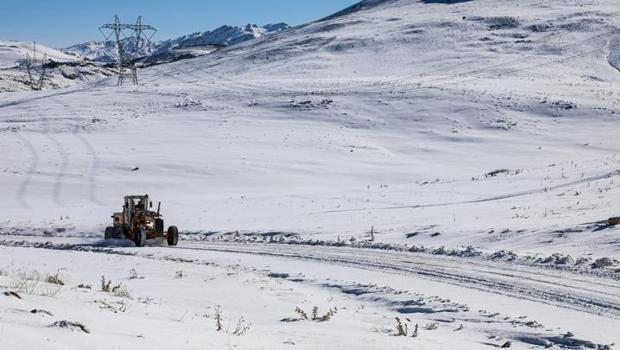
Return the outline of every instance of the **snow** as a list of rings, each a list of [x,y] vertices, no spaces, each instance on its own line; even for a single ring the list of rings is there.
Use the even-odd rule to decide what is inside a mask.
[[[0,324],[4,334],[18,335],[0,338],[0,344],[15,349],[69,347],[96,349],[100,346],[148,348],[158,346],[192,349],[207,346],[213,348],[264,348],[339,349],[343,347],[397,349],[414,346],[420,348],[478,349],[481,343],[499,346],[510,340],[516,349],[528,349],[532,342],[553,344],[570,331],[575,342],[582,340],[603,346],[617,340],[618,320],[484,292],[435,282],[422,277],[310,262],[301,260],[293,261],[267,256],[258,257],[201,250],[196,246],[174,249],[153,247],[147,249],[121,248],[89,252],[2,247],[3,274],[0,278],[0,290],[21,283],[36,274],[58,276],[65,285],[61,287],[39,281],[33,293],[18,293],[22,299],[0,295],[6,308],[0,309]],[[302,307],[310,316],[313,306],[319,306],[319,316],[331,308],[338,311],[328,322],[303,321],[294,309]],[[395,317],[420,326],[416,337],[395,337]],[[114,285],[121,284],[128,293],[121,296],[101,291],[101,274]],[[49,326],[59,321],[80,323],[91,333]],[[244,335],[232,335],[241,316],[249,327]],[[224,331],[216,332],[215,307],[222,310]],[[52,314],[31,314],[30,310],[44,310]],[[425,329],[434,323],[438,325],[436,330]],[[78,288],[87,284],[91,289]],[[29,337],[18,338],[21,333]]]
[[[0,309],[4,333],[42,331],[25,349],[48,339],[79,347],[105,339],[112,346],[134,346],[274,348],[365,348],[478,349],[511,341],[514,349],[584,338],[597,344],[617,343],[619,229],[601,222],[620,213],[620,144],[617,133],[620,72],[617,68],[618,9],[614,1],[518,1],[414,1],[366,1],[328,18],[231,46],[200,57],[140,69],[141,87],[117,87],[114,76],[55,91],[0,93],[0,179],[4,202],[0,226],[3,264],[15,261],[0,284],[7,292],[21,268],[52,273],[61,268],[73,281],[59,297],[49,298],[1,299],[13,303]],[[112,212],[120,208],[123,195],[144,193],[161,202],[166,225],[176,224],[183,232],[179,249],[155,246],[140,249],[99,242]],[[128,312],[112,315],[122,325],[114,328],[92,301],[108,297],[95,290],[81,292],[74,288],[81,280],[96,285],[102,273],[122,282],[132,267],[146,279],[126,282],[135,297]],[[242,315],[254,325],[246,337],[215,333],[212,316],[216,304],[235,320]],[[279,322],[300,305],[340,308],[332,323]],[[394,337],[396,317],[410,317],[413,324],[441,323],[438,332],[422,331],[418,339]],[[400,314],[397,307],[413,307],[400,298],[421,299],[432,308],[466,306],[470,311]],[[46,326],[64,319],[84,323],[92,331],[89,336]],[[52,307],[56,318],[40,320],[13,310]],[[522,315],[546,326],[539,329],[511,323]],[[370,239],[393,250],[354,250]],[[470,247],[484,256],[449,256]],[[582,300],[606,301],[601,308],[581,307]],[[613,266],[595,269],[592,262],[607,257]],[[265,244],[270,236],[299,245]],[[189,280],[175,281],[174,272],[187,269]],[[344,292],[370,285],[368,295]],[[545,299],[552,290],[562,302]],[[554,267],[533,263],[550,258]],[[243,241],[247,244],[216,243],[212,241]],[[217,276],[212,288],[204,281]],[[139,301],[153,297],[153,306]],[[466,331],[454,331],[462,321]]]
[[[0,69],[11,68],[17,66],[20,61],[25,60],[28,56],[33,57],[34,55],[34,44],[31,42],[24,42],[4,40],[0,40]],[[58,62],[72,62],[76,60],[75,58],[57,50],[38,44],[36,44],[36,58],[41,59],[45,54],[48,59]]]

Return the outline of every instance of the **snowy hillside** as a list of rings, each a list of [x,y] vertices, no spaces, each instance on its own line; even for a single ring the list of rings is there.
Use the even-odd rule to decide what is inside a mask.
[[[16,67],[19,62],[25,59],[29,56],[32,57],[35,55],[35,46],[36,48],[36,56],[39,60],[45,55],[51,60],[58,62],[72,62],[76,60],[75,58],[60,51],[38,44],[34,44],[31,42],[24,42],[0,40],[0,69]]]
[[[586,7],[565,0],[543,8],[533,1],[498,9],[486,1],[464,2],[449,5],[406,1],[371,2],[335,17],[231,47],[208,56],[142,70],[143,87],[135,92],[115,88],[113,79],[104,87],[75,89],[55,98],[2,96],[3,128],[21,130],[37,144],[37,132],[56,130],[61,138],[76,127],[89,129],[89,148],[63,146],[56,160],[40,163],[35,149],[27,158],[7,156],[3,182],[13,184],[15,202],[7,209],[14,225],[37,225],[24,208],[35,197],[39,206],[49,208],[49,219],[70,215],[73,223],[101,228],[112,206],[124,192],[152,192],[163,198],[186,231],[285,231],[332,239],[361,235],[375,225],[382,241],[434,246],[471,244],[490,249],[509,247],[527,252],[554,252],[614,254],[614,247],[606,244],[617,231],[604,231],[595,235],[579,224],[606,219],[620,210],[610,196],[620,190],[616,181],[618,141],[611,136],[618,108],[614,90],[620,75],[610,64],[610,46],[617,30],[612,4],[601,2]],[[123,140],[146,127],[155,140],[146,147],[123,146]],[[31,106],[19,117],[35,120],[44,107],[46,123],[20,123],[13,114],[24,105]],[[3,147],[28,150],[20,139],[3,137]],[[42,194],[48,182],[55,184],[52,193]],[[557,231],[581,232],[556,238]],[[158,140],[174,138],[175,148]],[[93,202],[79,196],[85,188]],[[178,208],[178,203],[196,203],[188,207]],[[158,186],[165,174],[166,187]],[[95,158],[98,170],[90,170]],[[140,172],[125,172],[139,166]]]
[[[139,69],[141,87],[117,87],[115,77],[91,81],[62,90],[0,94],[0,182],[4,198],[0,224],[0,290],[7,306],[0,309],[0,347],[28,349],[44,343],[44,348],[165,347],[173,348],[368,349],[615,349],[620,343],[620,227],[608,224],[607,218],[620,215],[620,72],[619,68],[620,11],[615,0],[472,0],[367,0],[324,19],[233,45],[204,56]],[[157,241],[138,249],[129,241],[102,240],[112,213],[121,209],[123,195],[147,193],[161,205],[166,225],[176,225],[182,230],[178,248]],[[199,34],[181,39],[169,47],[207,43]],[[62,288],[48,282],[54,275],[67,283]],[[108,277],[117,289],[104,288]]]
[[[83,62],[77,58],[54,49],[37,44],[35,54],[35,47],[32,43],[9,41],[0,41],[0,93],[31,90],[33,83],[40,79],[42,60],[46,56],[46,63],[45,76],[43,84],[43,89],[54,89],[67,87],[83,82],[99,80],[111,76],[111,71],[106,68],[96,66],[90,63]],[[34,58],[32,80],[28,74],[25,62],[28,57]]]

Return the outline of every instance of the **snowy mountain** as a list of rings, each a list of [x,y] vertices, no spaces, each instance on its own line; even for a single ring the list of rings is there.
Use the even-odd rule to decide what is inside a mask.
[[[249,24],[243,27],[235,26],[223,26],[211,31],[199,32],[160,42],[151,43],[140,50],[140,56],[145,57],[153,55],[159,57],[167,56],[179,51],[200,46],[221,47],[229,46],[281,31],[290,27],[286,24],[282,23],[270,24],[263,26],[258,26],[254,24]],[[111,63],[117,61],[118,54],[117,53],[116,43],[112,41],[96,41],[79,44],[69,47],[62,50],[63,52],[80,57],[84,57],[94,61],[105,63]]]
[[[200,32],[165,41],[158,45],[153,54],[160,54],[167,51],[181,49],[198,46],[212,45],[225,46],[229,46],[264,36],[265,35],[275,33],[289,28],[288,24],[281,23],[265,25],[261,27],[254,24],[249,24],[243,27],[235,26],[222,26],[212,31]]]
[[[116,43],[113,41],[93,41],[75,45],[62,49],[64,53],[72,55],[76,57],[89,59],[89,60],[102,63],[113,63],[118,61],[118,51]],[[148,56],[154,51],[157,45],[156,43],[150,43],[140,48],[138,54],[140,56]],[[125,44],[128,50],[132,50],[133,46],[133,42],[130,41]]]

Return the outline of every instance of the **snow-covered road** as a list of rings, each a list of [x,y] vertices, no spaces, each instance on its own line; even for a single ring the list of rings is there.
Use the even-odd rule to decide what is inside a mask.
[[[207,265],[234,266],[305,288],[317,286],[332,293],[334,289],[366,305],[383,308],[409,317],[435,320],[442,316],[451,322],[480,323],[476,318],[481,316],[470,310],[482,310],[482,317],[489,316],[500,318],[514,327],[529,327],[544,324],[545,330],[535,330],[533,335],[520,330],[511,337],[521,339],[544,339],[544,332],[570,331],[586,339],[607,344],[618,341],[614,329],[620,325],[620,286],[615,279],[567,270],[518,265],[506,262],[491,262],[468,258],[371,249],[280,244],[232,243],[227,242],[183,241],[178,248],[161,247],[155,244],[143,249],[107,244],[96,238],[54,237],[52,243],[48,237],[11,235],[0,241],[4,249],[31,249],[49,251],[74,251],[83,254],[101,253],[146,259],[153,264],[172,262],[200,266]],[[497,332],[496,321],[489,321],[489,328],[482,333]],[[401,300],[401,295],[410,293],[417,298],[413,307],[410,299]],[[519,318],[524,316],[533,321],[519,323]]]
[[[264,244],[209,243],[186,243],[181,249],[214,251],[261,255],[308,260],[322,263],[343,265],[352,267],[418,277],[493,293],[550,304],[581,311],[620,319],[620,282],[613,280],[552,269],[547,270],[528,266],[517,266],[501,263],[483,263],[472,259],[441,256],[355,248]]]

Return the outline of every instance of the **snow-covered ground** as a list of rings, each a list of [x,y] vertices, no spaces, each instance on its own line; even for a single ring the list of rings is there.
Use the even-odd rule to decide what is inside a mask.
[[[169,341],[180,347],[257,348],[358,348],[480,349],[510,342],[515,349],[560,342],[549,340],[567,332],[599,344],[617,343],[620,230],[598,222],[620,214],[620,168],[618,126],[620,73],[618,69],[618,6],[611,0],[518,1],[446,1],[370,0],[326,19],[233,46],[201,57],[140,70],[141,87],[116,87],[114,78],[53,91],[0,94],[0,180],[3,202],[0,232],[4,237],[1,260],[15,262],[3,284],[8,291],[22,268],[52,273],[63,268],[73,283],[55,298],[27,299],[28,307],[57,307],[95,329],[80,343],[46,334],[42,337],[81,345],[99,336],[123,344],[160,344],[162,327],[183,337]],[[179,249],[102,247],[97,241],[113,212],[120,208],[122,195],[148,193],[161,204],[167,224],[177,224],[184,233]],[[93,301],[106,297],[96,290],[100,273],[121,281],[135,264],[143,264],[144,281],[131,283],[134,311],[118,313],[119,326],[110,328]],[[522,269],[544,281],[559,273],[570,274],[564,287],[558,286],[559,303],[540,296],[551,287],[516,279],[480,283],[473,277],[468,284],[427,276],[459,275],[460,259],[504,275]],[[358,284],[415,294],[436,308],[463,307],[455,316],[450,311],[401,313],[389,292],[353,293],[332,285],[349,286]],[[242,315],[254,325],[248,335],[240,338],[214,332],[211,308],[217,305],[236,319]],[[301,299],[323,308],[340,307],[332,323],[279,322],[292,316]],[[215,254],[213,240],[324,244],[329,252],[313,258],[303,245],[268,245],[264,252],[240,245]],[[370,242],[391,249],[367,260],[387,261],[386,266],[339,259],[336,245],[369,246]],[[15,312],[12,304],[0,316],[22,332],[47,326],[57,319],[34,320]],[[420,335],[415,341],[391,335],[397,315],[420,325]],[[182,262],[165,259],[146,263],[161,256],[187,259],[191,288],[175,289],[174,272]],[[428,271],[405,269],[390,254],[421,255],[429,260]],[[152,326],[136,332],[128,324],[145,322],[151,311],[159,315]],[[536,329],[514,323],[522,315],[546,325]],[[62,307],[78,297],[92,309]],[[595,308],[583,307],[575,296],[602,303]],[[78,280],[94,284],[91,291],[75,290]],[[486,313],[507,318],[502,322],[480,320]],[[440,323],[437,332],[421,329],[432,321]],[[221,275],[213,289],[200,282]],[[138,300],[149,297],[162,302],[153,307]],[[244,272],[221,273],[237,263]],[[550,258],[554,267],[532,263]],[[287,278],[269,277],[269,272],[289,274]],[[50,255],[44,266],[38,254]],[[603,257],[605,267],[591,264]],[[193,264],[196,259],[217,265]],[[466,332],[454,331],[463,322]],[[448,267],[436,259],[449,259]]]

